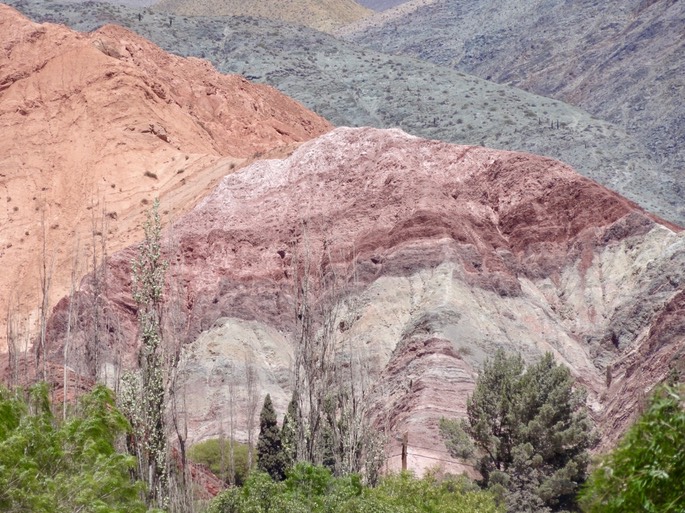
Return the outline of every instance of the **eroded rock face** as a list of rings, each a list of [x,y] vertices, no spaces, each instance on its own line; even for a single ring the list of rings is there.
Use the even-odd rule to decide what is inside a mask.
[[[229,396],[236,398],[237,434],[245,439],[246,397],[243,372],[248,359],[257,367],[261,393],[270,392],[278,412],[284,413],[291,391],[295,316],[293,275],[308,257],[312,274],[337,279],[347,294],[336,321],[335,338],[367,372],[364,385],[374,392],[376,427],[389,435],[389,467],[399,466],[397,433],[409,432],[409,467],[422,470],[436,464],[455,470],[463,469],[450,460],[436,431],[439,417],[464,415],[467,394],[473,389],[479,366],[498,348],[521,352],[528,360],[551,350],[589,391],[589,403],[607,441],[616,438],[632,417],[635,398],[625,391],[648,390],[668,373],[668,364],[684,349],[683,298],[685,287],[685,240],[679,228],[647,214],[631,202],[581,176],[562,163],[533,155],[454,145],[415,138],[397,130],[341,128],[302,145],[288,159],[259,161],[223,179],[213,192],[171,227],[169,311],[175,312],[176,338],[184,342],[183,365],[192,442],[226,431]],[[109,265],[108,310],[113,331],[103,337],[103,360],[133,363],[135,356],[135,308],[130,298],[130,263],[134,247],[113,256]],[[64,336],[67,300],[61,302],[51,321],[50,333],[56,345]],[[238,383],[230,393],[229,376]]]
[[[241,77],[221,75],[206,61],[172,56],[131,32],[111,25],[85,35],[58,25],[33,23],[9,7],[0,4],[0,172],[0,262],[4,271],[0,283],[0,311],[10,312],[29,332],[34,325],[37,305],[41,305],[39,271],[44,266],[51,278],[48,306],[68,291],[72,267],[79,278],[89,267],[93,245],[100,246],[104,236],[110,253],[139,240],[141,215],[155,196],[163,199],[166,218],[179,215],[210,189],[220,177],[256,154],[308,140],[332,128],[326,121],[270,87],[252,84]],[[5,313],[0,322],[0,352],[5,351]]]

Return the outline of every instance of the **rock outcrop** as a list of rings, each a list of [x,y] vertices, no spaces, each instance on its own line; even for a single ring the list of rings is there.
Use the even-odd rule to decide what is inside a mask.
[[[170,227],[168,312],[173,312],[175,341],[185,344],[181,366],[192,442],[218,434],[227,419],[229,393],[235,400],[239,436],[245,438],[246,395],[244,387],[246,362],[257,367],[261,393],[270,392],[279,413],[284,413],[292,387],[295,275],[308,263],[313,282],[346,292],[335,322],[335,338],[365,371],[364,383],[375,393],[374,414],[378,428],[388,434],[390,467],[399,466],[397,433],[409,432],[409,466],[420,469],[438,464],[454,470],[463,469],[448,457],[436,430],[439,417],[462,415],[480,364],[499,347],[522,353],[528,359],[551,350],[589,391],[589,405],[607,440],[614,440],[634,415],[638,389],[643,395],[667,375],[684,348],[685,238],[679,228],[651,215],[557,161],[532,155],[423,140],[395,130],[340,128],[303,145],[287,158],[260,161],[224,178],[212,193]],[[107,316],[111,329],[102,336],[101,359],[110,366],[135,360],[135,306],[130,298],[130,261],[135,252],[133,247],[112,256],[109,265]],[[58,304],[48,329],[55,348],[65,337],[68,299]],[[91,284],[85,281],[80,295],[81,317],[86,319]],[[87,330],[71,331],[75,345],[86,343]]]
[[[34,328],[42,295],[41,275],[50,280],[46,307],[67,292],[73,267],[78,278],[90,267],[92,247],[105,242],[110,253],[139,239],[141,214],[155,196],[163,199],[166,219],[177,216],[233,168],[258,155],[305,141],[332,128],[326,121],[270,87],[251,84],[242,77],[221,75],[205,60],[172,56],[133,33],[117,26],[107,26],[88,34],[80,34],[62,26],[32,23],[10,8],[0,4],[0,173],[0,262],[4,271],[0,283],[0,352],[6,345],[5,313],[11,312],[20,332]]]

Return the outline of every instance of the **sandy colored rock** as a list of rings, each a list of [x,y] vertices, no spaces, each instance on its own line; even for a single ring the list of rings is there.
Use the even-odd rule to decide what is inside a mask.
[[[183,329],[172,332],[184,343],[183,374],[186,385],[191,443],[217,435],[228,418],[228,376],[236,378],[238,437],[246,438],[244,367],[248,358],[257,366],[261,393],[270,392],[279,415],[284,414],[292,389],[294,310],[293,264],[309,251],[311,266],[329,277],[336,273],[346,292],[335,337],[367,370],[377,428],[388,435],[389,468],[399,466],[397,434],[408,433],[412,469],[423,470],[436,464],[456,472],[469,469],[450,458],[436,432],[441,416],[461,416],[481,364],[498,348],[519,352],[529,361],[550,350],[589,391],[588,403],[606,441],[615,440],[635,415],[635,397],[618,391],[648,390],[665,377],[685,345],[682,300],[685,283],[685,238],[680,229],[642,211],[635,204],[581,176],[562,163],[538,156],[423,140],[395,130],[341,128],[302,145],[289,158],[259,161],[223,179],[214,191],[172,227],[176,243],[168,249],[171,308]],[[102,358],[108,361],[133,362],[136,352],[136,323],[130,293],[130,260],[136,248],[130,248],[110,259],[107,315],[113,330],[103,337]],[[62,301],[51,320],[49,333],[57,348],[64,337],[68,301]],[[90,285],[87,280],[78,299],[86,319]],[[87,344],[88,328],[74,334],[76,344]],[[607,367],[613,368],[613,381],[607,386]]]
[[[9,308],[17,324],[17,333],[33,332],[39,312],[42,261],[51,277],[49,304],[67,292],[75,253],[79,254],[77,277],[86,272],[90,264],[93,244],[100,246],[103,235],[110,253],[138,239],[141,215],[155,197],[161,197],[165,219],[179,215],[236,166],[274,148],[296,144],[331,129],[327,122],[270,87],[250,84],[243,77],[220,75],[207,61],[174,57],[127,30],[111,25],[89,34],[80,34],[58,25],[32,23],[10,8],[0,5],[0,184],[0,263],[4,270],[0,285],[0,351],[6,346],[5,320]]]

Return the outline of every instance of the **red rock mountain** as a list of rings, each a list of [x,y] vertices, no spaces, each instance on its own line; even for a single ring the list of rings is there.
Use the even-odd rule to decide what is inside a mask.
[[[77,271],[78,277],[88,269],[92,245],[100,246],[102,233],[111,252],[139,239],[141,214],[153,197],[161,196],[167,219],[187,209],[221,177],[256,154],[305,141],[332,128],[326,121],[270,87],[252,84],[241,77],[221,75],[205,60],[172,56],[133,33],[112,25],[84,35],[61,26],[33,23],[9,7],[0,4],[0,237],[0,262],[3,272],[0,282],[0,353],[6,342],[5,315],[11,310],[18,333],[35,328],[41,298],[41,273],[51,277],[48,304],[67,292],[76,252],[81,256]]]
[[[521,352],[527,360],[551,350],[589,390],[589,404],[608,445],[623,431],[648,390],[685,361],[685,237],[680,229],[644,212],[636,205],[553,160],[532,155],[423,140],[396,130],[340,128],[302,145],[288,158],[259,161],[223,179],[213,192],[168,229],[174,242],[169,248],[169,299],[178,337],[185,343],[182,364],[192,442],[218,434],[228,407],[227,379],[236,379],[239,435],[245,437],[244,361],[257,364],[261,393],[270,392],[281,415],[290,396],[295,316],[293,275],[307,260],[312,275],[335,281],[347,292],[336,323],[335,338],[367,370],[367,386],[375,393],[374,412],[378,427],[389,435],[390,467],[399,466],[397,433],[409,432],[409,467],[419,470],[437,464],[456,470],[436,432],[439,417],[465,414],[465,401],[484,359],[498,348]],[[135,358],[135,307],[130,296],[130,263],[135,247],[113,255],[109,263],[108,304],[103,314],[109,327],[100,347],[100,376]],[[65,338],[68,300],[61,301],[49,325],[50,338],[57,349]],[[88,318],[92,284],[85,280],[79,299],[81,318]],[[90,334],[87,325],[72,333],[75,347],[85,347]],[[68,365],[86,370],[76,356]]]

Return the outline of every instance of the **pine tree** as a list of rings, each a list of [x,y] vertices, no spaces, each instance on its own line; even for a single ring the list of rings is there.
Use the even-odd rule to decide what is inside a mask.
[[[269,393],[265,398],[262,410],[260,414],[260,431],[257,446],[257,458],[258,468],[263,471],[268,473],[273,479],[279,481],[285,479],[285,470],[283,450],[281,440],[280,431],[278,427],[276,414]]]
[[[588,450],[595,440],[585,406],[585,393],[575,388],[572,376],[565,366],[556,364],[550,352],[546,354],[536,363],[526,370],[521,355],[509,355],[499,350],[493,359],[486,362],[480,374],[473,393],[467,402],[467,420],[460,423],[443,419],[440,427],[448,448],[454,457],[464,458],[475,452],[485,488],[489,488],[506,500],[508,512],[515,513],[561,511],[575,508],[576,493],[586,477],[589,460]]]

